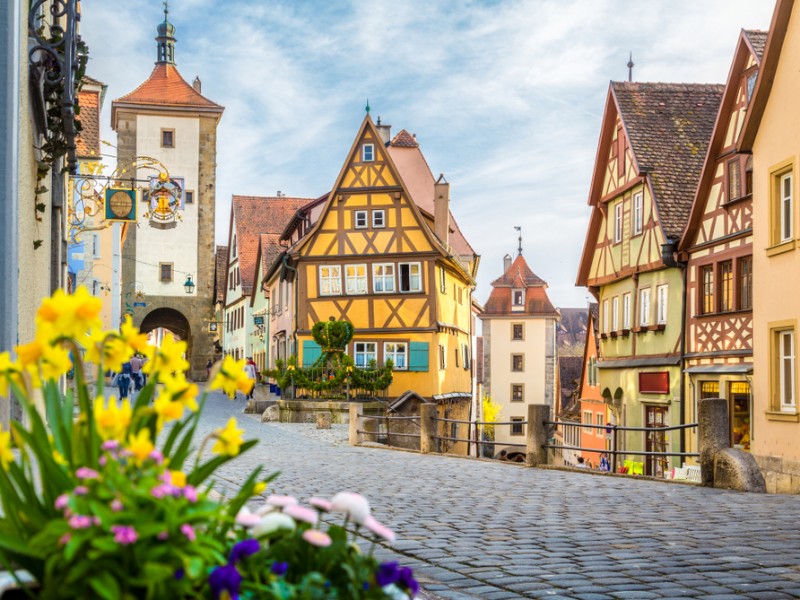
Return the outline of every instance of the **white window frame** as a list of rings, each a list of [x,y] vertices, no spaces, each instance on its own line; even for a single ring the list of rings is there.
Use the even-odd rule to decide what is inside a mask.
[[[641,234],[643,229],[643,192],[639,192],[633,195],[632,227],[633,231],[633,235]]]
[[[629,292],[622,295],[622,299],[623,329],[631,329],[631,293]]]
[[[398,288],[401,293],[416,293],[422,291],[422,270],[420,262],[414,262],[410,263],[398,263]],[[408,289],[403,289],[403,268],[408,267]],[[417,270],[416,281],[416,287],[414,284],[414,278],[413,269],[415,266]]]
[[[391,359],[394,364],[394,370],[408,370],[408,344],[405,342],[384,342],[384,363]]]
[[[367,294],[368,290],[367,273],[367,264],[350,264],[345,266],[345,293],[348,295],[360,295]]]
[[[442,294],[446,294],[446,271],[443,266],[440,269],[440,291]]]
[[[795,333],[794,329],[778,331],[778,364],[779,374],[778,381],[779,389],[778,394],[780,411],[795,413],[797,409],[797,404],[795,396]],[[789,339],[789,353],[784,353],[785,340]],[[788,382],[791,396],[787,398],[785,393]]]
[[[395,293],[396,289],[395,280],[395,273],[396,269],[394,263],[376,263],[372,265],[373,279],[373,293]],[[386,274],[389,270],[392,274]],[[382,271],[380,275],[378,271]],[[386,283],[390,284],[388,287]]]
[[[512,310],[517,311],[524,311],[525,305],[525,290],[515,289],[512,292]],[[519,298],[520,302],[516,302]]]
[[[378,343],[365,341],[361,342],[354,342],[354,363],[357,368],[367,368],[369,365],[371,360],[375,360],[377,364],[377,355]]]
[[[374,162],[375,158],[375,148],[374,144],[370,143],[365,143],[362,147],[361,157],[363,162]]]
[[[319,270],[319,296],[336,296],[342,294],[342,288],[341,265],[320,265]]]
[[[609,303],[608,299],[604,299],[602,307],[603,307],[602,313],[602,333],[609,333],[609,321],[610,323],[609,314]]]
[[[614,244],[618,243],[622,241],[623,231],[623,202],[621,201],[615,205],[614,210]]]
[[[386,215],[384,209],[376,209],[372,211],[372,228],[386,228]]]
[[[605,421],[604,416],[600,413],[595,413],[595,425],[601,426],[605,427]],[[605,428],[594,429],[596,435],[601,438],[605,438]]]
[[[612,299],[612,311],[611,315],[612,327],[612,331],[619,331],[619,297],[615,295]]]
[[[793,173],[789,172],[780,176],[780,202],[779,206],[780,222],[780,242],[785,242],[790,241],[793,237],[793,221],[794,217],[793,198]],[[786,183],[788,180],[788,193],[786,193]]]
[[[354,213],[354,229],[366,229],[368,226],[368,210],[355,210]]]
[[[447,357],[446,350],[445,346],[439,344],[439,366],[440,370],[446,370],[447,366]]]
[[[667,320],[668,294],[668,284],[663,284],[656,287],[657,295],[657,324],[661,325],[666,324]]]
[[[462,352],[463,356],[462,357],[463,361],[462,363],[464,369],[469,369],[471,365],[470,358],[470,349],[468,344],[462,344]]]
[[[651,302],[650,288],[644,288],[640,290],[639,299],[639,326],[650,326],[650,300]]]

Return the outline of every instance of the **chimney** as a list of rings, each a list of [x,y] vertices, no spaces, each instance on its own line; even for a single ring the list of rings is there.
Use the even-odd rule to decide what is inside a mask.
[[[511,267],[512,263],[512,259],[510,255],[506,254],[503,258],[503,273],[505,274]]]
[[[442,173],[435,184],[434,199],[434,233],[447,248],[449,244],[449,184],[445,179]]]
[[[202,84],[200,79],[199,76],[196,76],[193,82],[192,86],[196,92],[201,93],[201,90]]]
[[[379,115],[376,125],[376,128],[385,146],[391,142],[391,125],[385,125],[381,123],[381,119]]]

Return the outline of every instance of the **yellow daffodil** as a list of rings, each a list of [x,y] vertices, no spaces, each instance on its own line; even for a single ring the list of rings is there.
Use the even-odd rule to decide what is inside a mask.
[[[136,435],[132,434],[129,435],[127,449],[131,452],[138,463],[143,462],[150,454],[154,450],[154,446],[150,438],[150,430],[146,428],[142,428]]]
[[[69,351],[59,345],[55,345],[37,340],[32,342],[14,347],[18,355],[20,365],[28,370],[33,375],[33,383],[35,387],[41,387],[42,380],[56,380],[69,371],[73,367]]]
[[[123,439],[131,420],[132,415],[132,411],[129,400],[125,399],[119,406],[116,397],[110,396],[107,408],[102,397],[96,397],[94,405],[94,416],[99,434],[103,440],[115,439],[119,441]]]
[[[22,388],[23,384],[21,377],[21,370],[19,364],[11,360],[9,352],[2,352],[0,355],[0,396],[5,397],[9,396],[9,382],[13,381]]]
[[[161,392],[154,403],[154,410],[158,416],[157,425],[157,430],[160,431],[164,423],[174,421],[179,419],[183,416],[184,406],[181,402],[172,400],[170,394]]]
[[[253,495],[259,495],[263,493],[266,489],[266,483],[262,482],[257,482],[254,487],[253,491]]]
[[[4,470],[8,470],[9,465],[14,459],[14,455],[11,449],[11,435],[9,431],[4,431],[1,424],[0,426],[0,464]]]
[[[155,348],[149,345],[147,349],[149,359],[142,368],[144,373],[150,375],[165,375],[177,372],[184,372],[189,368],[189,364],[184,357],[187,351],[187,343],[181,340],[175,341],[171,336],[166,336],[163,340],[160,348]]]
[[[130,315],[126,315],[125,319],[120,328],[120,336],[125,343],[134,351],[137,352],[146,353],[149,345],[147,335],[140,333],[138,328],[133,325]]]
[[[53,458],[56,463],[61,466],[68,466],[68,463],[61,453],[57,450],[53,450],[52,455]]]
[[[96,364],[102,364],[105,370],[119,371],[123,363],[127,361],[132,357],[134,352],[132,348],[121,338],[112,333],[96,330],[91,333],[86,344],[87,350],[85,356],[85,361]]]
[[[209,388],[211,390],[221,390],[233,399],[237,390],[241,391],[246,394],[249,394],[253,387],[255,382],[247,376],[244,370],[246,363],[245,359],[238,360],[233,359],[230,355],[226,355],[218,371]]]
[[[57,380],[71,370],[72,364],[69,351],[60,346],[46,346],[44,354],[40,362],[42,379],[47,380]]]
[[[187,381],[183,373],[180,372],[173,375],[166,374],[162,374],[160,380],[164,385],[161,394],[168,394],[171,400],[179,402],[189,410],[193,412],[198,410],[196,399],[199,393],[197,385]]]
[[[37,338],[48,341],[60,336],[78,339],[91,330],[102,326],[99,314],[102,307],[102,301],[98,298],[92,296],[85,287],[81,286],[72,295],[68,295],[62,290],[56,290],[52,297],[44,300],[37,312]]]
[[[223,454],[229,456],[237,456],[243,441],[242,435],[244,431],[236,427],[237,424],[236,419],[232,417],[224,428],[215,431],[216,441],[211,451],[217,454]]]
[[[43,356],[45,346],[42,342],[35,340],[27,344],[19,345],[15,347],[19,362],[24,368],[34,364]]]
[[[181,471],[170,471],[171,483],[174,486],[182,488],[186,486],[186,474]]]

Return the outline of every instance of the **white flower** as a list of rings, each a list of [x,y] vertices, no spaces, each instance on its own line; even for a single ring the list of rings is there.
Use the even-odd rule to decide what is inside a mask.
[[[246,527],[251,527],[259,523],[262,518],[258,515],[253,513],[249,510],[247,506],[243,506],[237,514],[236,519],[237,523]]]
[[[370,515],[370,509],[368,501],[361,494],[346,492],[340,492],[333,497],[331,503],[331,511],[342,512],[347,514],[348,518],[358,525],[364,525],[365,521]]]
[[[270,535],[280,530],[286,530],[293,531],[295,528],[295,521],[289,516],[280,512],[271,512],[263,517],[258,524],[253,527],[251,533],[255,538],[259,538]]]
[[[393,600],[410,600],[409,596],[395,584],[390,584],[383,587],[382,590],[387,596]]]

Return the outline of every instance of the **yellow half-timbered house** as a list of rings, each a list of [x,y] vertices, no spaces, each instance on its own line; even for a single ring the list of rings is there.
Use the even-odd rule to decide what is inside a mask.
[[[612,82],[609,88],[589,198],[592,213],[576,285],[587,286],[599,302],[600,337],[599,386],[615,424],[633,427],[658,427],[683,423],[687,415],[682,389],[681,363],[683,334],[684,269],[675,261],[677,245],[685,227],[720,100],[722,86],[712,85]],[[685,445],[680,433],[630,432],[619,437],[618,450],[678,452]],[[645,474],[659,476],[674,462],[653,458],[645,460],[632,455],[628,458],[645,464]]]
[[[368,366],[373,359],[379,366],[391,358],[395,372],[387,396],[395,399],[409,390],[432,401],[468,406],[471,395],[471,308],[478,258],[460,231],[449,209],[449,185],[442,175],[435,181],[414,137],[404,130],[390,140],[388,125],[375,125],[368,114],[364,119],[335,184],[323,202],[309,206],[283,235],[291,245],[280,265],[276,262],[268,276],[274,281],[288,278],[297,297],[294,331],[299,362],[305,366],[311,365],[322,352],[310,335],[314,323],[332,318],[351,321],[356,333],[347,350],[358,366]]]

